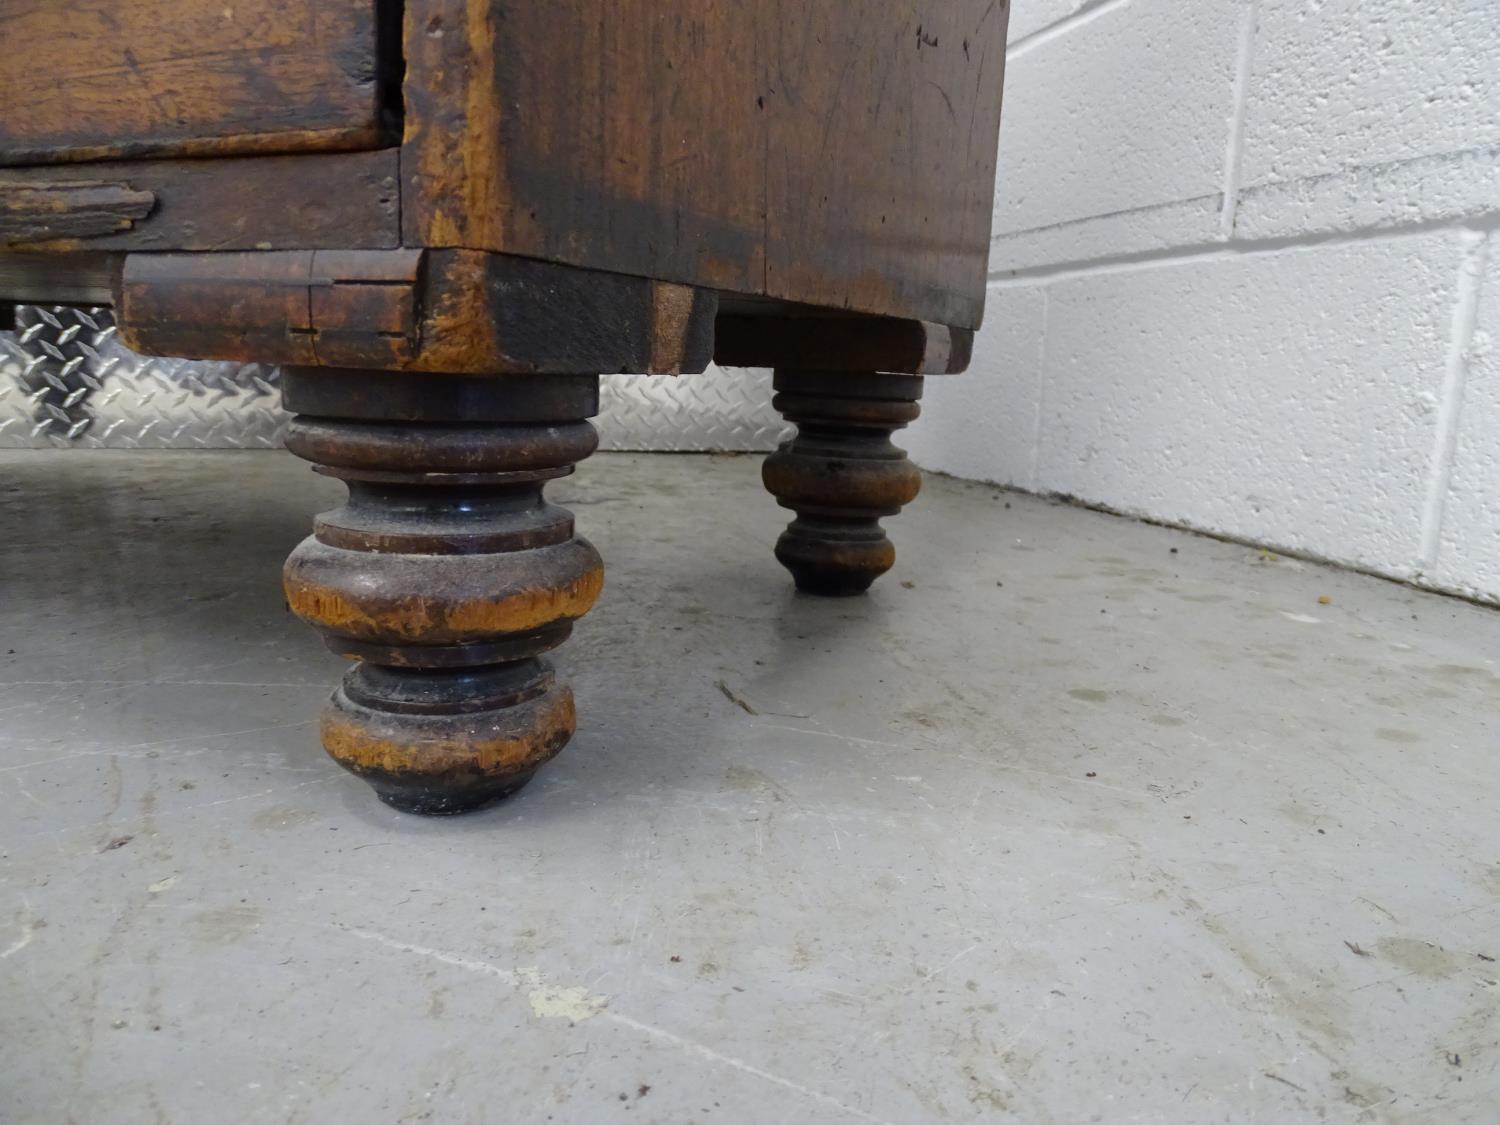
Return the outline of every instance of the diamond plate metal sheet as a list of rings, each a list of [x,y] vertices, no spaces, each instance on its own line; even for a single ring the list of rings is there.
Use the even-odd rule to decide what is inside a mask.
[[[771,371],[760,369],[711,367],[701,374],[670,376],[606,375],[601,382],[601,415],[596,421],[604,449],[646,451],[769,451],[795,432],[772,407]]]
[[[278,369],[260,365],[143,357],[119,343],[109,309],[23,306],[18,311],[16,332],[0,332],[0,448],[278,448],[288,416],[279,406]],[[750,369],[712,368],[702,374],[677,376],[606,376],[602,381],[600,418],[596,419],[603,449],[643,451],[766,451],[792,432],[771,407],[770,372]]]

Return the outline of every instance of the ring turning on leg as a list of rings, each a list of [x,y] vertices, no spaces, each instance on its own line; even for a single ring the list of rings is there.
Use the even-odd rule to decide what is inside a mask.
[[[542,498],[545,482],[567,474],[596,447],[597,376],[545,375],[484,378],[293,368],[284,372],[283,399],[296,416],[287,434],[287,449],[348,485],[347,503],[316,518],[314,533],[293,551],[284,569],[289,608],[320,631],[331,649],[356,661],[321,717],[322,744],[341,765],[369,781],[383,801],[403,811],[442,815],[472,810],[517,790],[568,741],[576,726],[573,697],[543,655],[563,642],[600,593],[604,574],[599,554],[575,532],[572,514]]]
[[[890,440],[892,432],[918,417],[923,381],[921,376],[776,369],[774,406],[797,427],[797,435],[767,457],[763,465],[763,482],[779,503],[797,514],[777,542],[774,555],[791,572],[799,589],[821,595],[849,595],[863,592],[895,563],[895,550],[880,525],[879,518],[895,514],[920,491],[921,473]]]

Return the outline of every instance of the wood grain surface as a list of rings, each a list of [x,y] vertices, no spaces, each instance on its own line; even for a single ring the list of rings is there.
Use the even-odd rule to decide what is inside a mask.
[[[1007,0],[958,0],[928,5],[890,0],[625,0],[412,0],[407,4],[403,218],[406,243],[492,250],[838,308],[976,328],[982,315],[1008,9]]]
[[[397,150],[387,149],[367,153],[93,163],[0,169],[0,215],[13,206],[15,222],[9,225],[0,217],[0,247],[55,251],[88,250],[183,251],[325,248],[388,248],[400,245]],[[110,183],[155,200],[143,208],[137,203],[130,223],[85,222],[82,212],[74,222],[23,225],[18,212],[38,209],[41,187],[55,208],[71,203],[83,210],[90,199],[81,189]]]
[[[123,264],[116,306],[122,341],[145,354],[358,369],[471,374],[673,373],[704,370],[712,357],[715,293],[647,279],[477,251],[400,249],[384,251],[299,251],[199,254],[131,254]]]
[[[381,62],[377,48],[378,0],[0,0],[0,86],[6,105],[0,116],[0,164],[13,165],[154,155],[202,155],[373,147],[380,137]]]
[[[44,180],[10,184],[0,175],[0,246],[89,238],[128,230],[151,211],[156,199],[151,192],[132,188],[129,184],[91,179],[71,182],[51,182]]]

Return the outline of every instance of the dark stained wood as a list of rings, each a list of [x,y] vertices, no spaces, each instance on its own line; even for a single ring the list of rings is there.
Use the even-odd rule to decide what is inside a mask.
[[[124,183],[93,180],[82,180],[70,183],[44,182],[10,183],[0,176],[0,246],[61,240],[83,239],[129,230],[150,212],[155,203],[154,193],[135,189]]]
[[[860,316],[821,316],[805,311],[803,315],[720,315],[716,322],[715,361],[728,366],[797,367],[846,372],[875,371],[923,375],[957,373],[966,369],[972,354],[973,331],[915,320]]]
[[[403,154],[403,220],[406,243],[486,249],[805,303],[976,328],[982,314],[1008,6],[1005,0],[960,0],[920,7],[900,0],[623,0],[409,0],[406,6],[406,130]]]
[[[406,133],[403,156],[409,243],[491,249],[733,290],[753,290],[763,278],[763,193],[760,173],[745,181],[747,160],[762,149],[755,132],[745,130],[761,86],[754,69],[755,21],[737,18],[735,0],[628,0],[616,3],[574,0],[539,5],[520,0],[410,0],[406,6]]]
[[[0,0],[4,47],[0,52],[0,85],[6,107],[0,114],[0,164],[15,165],[156,155],[208,155],[374,147],[382,138],[382,95],[376,0]]]
[[[702,371],[706,368],[713,353],[718,298],[714,291],[653,280],[650,287],[651,321],[644,366],[639,369],[644,373],[660,375]]]
[[[293,251],[229,254],[130,255],[125,261],[117,306],[121,340],[139,352],[187,357],[317,365],[325,361],[335,365],[400,366],[416,349],[416,288],[422,250],[392,251]]]
[[[331,650],[358,661],[323,712],[322,744],[341,765],[369,781],[383,801],[403,811],[436,815],[468,811],[516,791],[568,741],[576,726],[573,695],[543,656],[568,638],[574,621],[590,609],[603,586],[603,563],[591,544],[575,534],[571,512],[543,501],[542,488],[592,452],[598,437],[585,419],[598,411],[598,377],[551,375],[490,380],[390,374],[376,386],[341,371],[292,368],[284,375],[285,404],[298,412],[287,435],[288,450],[348,484],[349,502],[317,518],[313,535],[294,550],[283,571],[288,607],[322,633]],[[400,390],[402,382],[434,388],[436,394]],[[419,400],[421,418],[408,417]]]
[[[715,294],[665,283],[474,251],[317,251],[191,255],[130,255],[122,271],[117,318],[125,344],[148,354],[317,366],[482,374],[656,372],[702,371],[711,360]]]
[[[422,321],[422,349],[411,367],[426,370],[482,373],[523,372],[635,373],[653,371],[653,362],[677,364],[655,373],[701,372],[712,359],[712,324],[718,302],[713,292],[696,292],[683,310],[683,302],[663,299],[663,284],[644,278],[587,270],[511,256],[470,251],[436,250],[427,252]]]
[[[316,251],[311,254],[308,283],[308,323],[305,329],[315,362],[322,366],[378,366],[395,369],[409,364],[420,348],[418,280],[423,255],[420,250],[354,251]]]
[[[773,405],[799,428],[795,436],[766,458],[761,475],[768,490],[797,516],[778,539],[774,555],[792,574],[798,588],[813,594],[839,596],[862,593],[895,563],[895,550],[878,522],[915,498],[921,486],[921,472],[890,439],[892,432],[918,417],[923,381],[920,376],[777,369]]]
[[[345,371],[321,367],[314,371],[330,373],[326,376],[303,377],[309,368],[286,368],[281,386],[284,406],[294,413],[323,417],[396,422],[439,422],[457,417],[476,422],[542,422],[557,418],[568,409],[579,380],[590,376],[553,376],[529,384],[523,400],[497,396],[488,379],[459,375],[428,374],[415,379],[410,372],[357,370]]]
[[[210,358],[273,363],[315,363],[308,306],[312,251],[289,251],[258,254],[169,255],[129,255],[125,261],[116,302],[116,318],[121,341],[138,352],[198,359]]]
[[[145,161],[0,169],[0,216],[4,215],[4,201],[41,188],[53,193],[74,190],[76,185],[105,182],[121,185],[130,192],[155,197],[155,204],[126,226],[91,230],[43,231],[1,240],[29,250],[120,249],[147,251],[193,251],[312,248],[386,248],[400,246],[398,153],[395,149],[362,153],[199,160]]]
[[[111,304],[123,260],[123,255],[107,253],[6,253],[0,253],[0,300],[29,304],[106,305]]]
[[[986,286],[1009,0],[945,0],[936,4],[897,0],[774,0],[763,47],[769,85],[765,166],[767,189],[766,293],[773,296],[976,329],[981,323]]]

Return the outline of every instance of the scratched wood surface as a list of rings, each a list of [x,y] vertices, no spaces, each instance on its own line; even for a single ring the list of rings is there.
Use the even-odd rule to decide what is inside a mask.
[[[820,305],[977,328],[982,313],[1008,10],[1007,0],[955,0],[933,5],[894,0],[584,0],[409,0],[407,5],[403,222],[406,244],[486,249]]]
[[[703,370],[711,359],[716,301],[713,292],[616,273],[596,272],[514,256],[455,249],[427,251],[411,248],[386,251],[326,250],[201,254],[131,254],[124,260],[116,303],[122,341],[139,352],[195,358],[390,371],[487,374],[647,372],[665,374]]]
[[[155,203],[154,195],[125,183],[94,180],[71,182],[34,181],[21,183],[7,183],[0,176],[0,246],[58,241],[77,241],[127,230],[149,213]]]
[[[12,165],[155,155],[201,155],[370,147],[380,139],[380,65],[377,48],[377,0],[0,0],[0,88],[6,108],[0,114],[0,164]]]
[[[326,248],[388,248],[400,245],[397,152],[391,149],[368,152],[185,160],[101,162],[0,169],[0,248],[57,251],[92,250],[176,251]],[[121,214],[103,214],[97,204],[100,187],[114,184]]]

